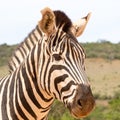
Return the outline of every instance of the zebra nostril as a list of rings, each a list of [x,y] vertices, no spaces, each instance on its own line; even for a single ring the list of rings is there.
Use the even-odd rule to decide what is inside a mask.
[[[80,100],[78,100],[77,103],[78,104],[80,108],[82,108],[82,104]]]

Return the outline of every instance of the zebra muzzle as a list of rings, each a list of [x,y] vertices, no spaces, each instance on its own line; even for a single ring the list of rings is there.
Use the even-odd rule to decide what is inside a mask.
[[[75,96],[72,102],[73,103],[68,103],[67,106],[70,111],[70,112],[75,118],[79,118],[86,117],[93,109],[95,105],[95,101],[90,88],[89,86],[85,86],[82,84],[83,85],[79,85]]]

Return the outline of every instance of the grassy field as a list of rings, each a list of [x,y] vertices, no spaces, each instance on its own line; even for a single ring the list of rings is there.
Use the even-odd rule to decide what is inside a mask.
[[[120,91],[120,60],[114,60],[110,61],[105,59],[93,58],[95,59],[87,59],[86,62],[86,69],[88,77],[91,83],[94,94],[100,94],[102,98],[103,97],[108,97],[113,96],[116,91]]]

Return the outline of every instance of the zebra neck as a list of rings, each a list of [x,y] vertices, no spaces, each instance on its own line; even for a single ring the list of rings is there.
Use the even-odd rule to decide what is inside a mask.
[[[38,41],[40,41],[42,37],[42,33],[39,27],[37,25],[36,28],[29,33],[29,34],[25,39],[18,47],[13,54],[10,61],[9,62],[9,69],[10,73],[14,71],[19,67],[22,62],[24,62],[24,61],[30,53],[31,51]]]
[[[38,58],[36,56],[38,52],[38,49],[37,44],[33,49],[31,53],[31,55],[29,55],[24,63],[24,64],[21,65],[19,69],[19,73],[18,75],[17,82],[16,80],[18,86],[17,87],[17,92],[20,92],[18,93],[17,94],[19,98],[19,101],[17,101],[20,105],[20,107],[24,107],[25,111],[27,111],[27,115],[25,115],[28,119],[32,120],[34,118],[41,120],[47,116],[49,112],[49,111],[54,99],[46,93],[44,89],[42,88],[38,82],[37,76],[36,73],[37,71],[36,64],[37,66],[36,62],[38,62]],[[34,61],[35,60],[37,61]]]

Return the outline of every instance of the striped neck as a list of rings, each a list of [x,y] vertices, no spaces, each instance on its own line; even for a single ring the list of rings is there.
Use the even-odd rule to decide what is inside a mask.
[[[38,41],[40,41],[42,37],[42,33],[39,27],[37,25],[36,28],[32,30],[32,31],[24,40],[18,47],[13,54],[8,64],[9,64],[9,69],[10,73],[14,72],[20,65],[20,63],[21,65],[30,53],[31,51]]]
[[[12,73],[15,74],[16,72],[20,72],[19,73],[16,80],[16,86],[17,84],[20,85],[16,87],[16,97],[18,94],[19,100],[15,98],[15,103],[18,102],[20,106],[21,110],[22,108],[23,113],[27,113],[23,115],[24,119],[35,120],[33,119],[40,120],[46,120],[48,114],[50,110],[52,104],[54,100],[53,96],[48,95],[44,89],[42,87],[38,80],[38,66],[39,56],[41,49],[41,45],[40,43],[36,43],[36,44],[31,51],[29,55],[28,53],[27,59],[25,59],[23,63],[20,65],[19,69]],[[25,89],[22,88],[25,87]],[[21,119],[23,118],[18,118]],[[26,103],[25,101],[26,99]]]

